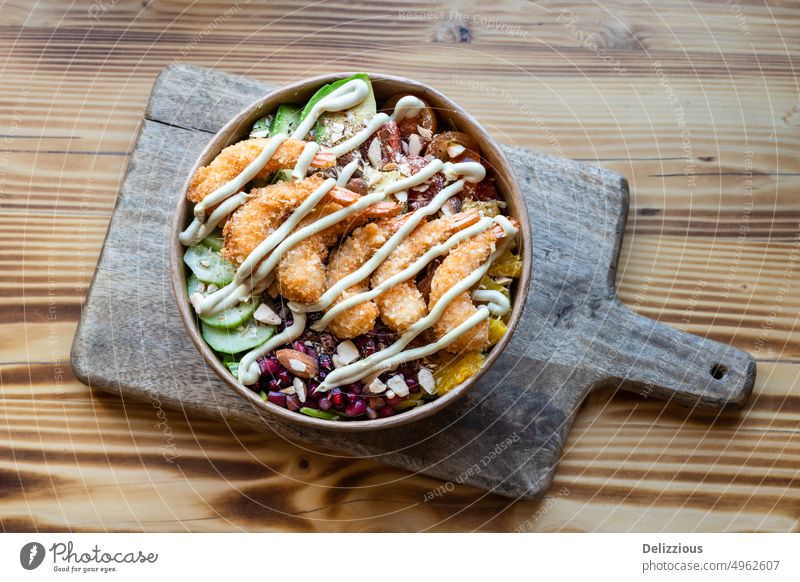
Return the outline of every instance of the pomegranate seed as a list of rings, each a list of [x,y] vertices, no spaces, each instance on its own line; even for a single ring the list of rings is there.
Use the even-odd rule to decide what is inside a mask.
[[[318,357],[319,368],[330,371],[334,368],[331,356],[327,354],[323,354]]]
[[[330,398],[334,407],[340,410],[344,409],[347,406],[348,400],[347,394],[343,393],[339,388],[335,388],[331,391]]]
[[[329,398],[325,397],[326,398],[321,398],[318,402],[319,408],[324,411],[326,411],[330,410],[333,406],[333,404]]]
[[[351,394],[357,395],[361,394],[363,390],[363,386],[359,383],[355,383],[349,384],[346,388],[347,392]]]
[[[280,369],[280,365],[276,357],[272,356],[266,358],[262,358],[258,360],[259,367],[262,374],[273,376]]]
[[[366,412],[367,407],[366,402],[363,398],[359,397],[354,397],[351,402],[345,409],[345,414],[349,417],[353,417],[360,416]]]
[[[297,340],[292,343],[292,347],[293,349],[302,353],[307,353],[307,349],[303,342]]]
[[[395,411],[389,406],[385,406],[377,410],[377,412],[378,416],[382,418],[391,416],[395,414]]]
[[[268,401],[272,403],[282,407],[286,407],[287,403],[287,397],[285,394],[278,392],[270,391],[268,394]]]
[[[297,395],[289,395],[286,399],[286,406],[289,410],[294,411],[299,410],[302,406],[299,399]]]
[[[282,386],[287,387],[291,385],[293,380],[292,376],[286,368],[281,367],[276,374],[276,379],[280,382]]]

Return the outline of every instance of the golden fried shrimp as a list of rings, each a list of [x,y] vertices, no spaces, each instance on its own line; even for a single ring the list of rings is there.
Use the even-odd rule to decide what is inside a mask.
[[[287,216],[312,194],[324,181],[322,175],[315,175],[297,182],[278,182],[267,187],[253,190],[250,199],[235,211],[228,220],[223,229],[224,245],[221,253],[226,259],[237,265],[241,264],[251,252],[285,220]],[[360,198],[357,194],[341,188],[334,188],[321,200],[327,204],[351,204]]]
[[[326,270],[325,261],[328,256],[329,247],[336,243],[339,238],[349,230],[370,219],[396,215],[403,209],[393,202],[379,202],[327,229],[302,241],[293,247],[282,257],[277,270],[277,279],[281,294],[289,300],[307,304],[316,303],[326,289]],[[335,204],[328,204],[316,210],[298,225],[298,229],[313,223],[324,216],[339,210],[342,206]]]
[[[389,278],[405,269],[432,247],[445,241],[455,233],[477,222],[481,217],[475,209],[428,222],[419,226],[403,241],[395,249],[378,268],[373,275],[371,280],[372,288],[376,287]],[[424,299],[414,280],[410,279],[387,290],[375,299],[382,321],[393,330],[402,332],[427,314],[427,307]]]
[[[265,138],[253,138],[233,144],[222,150],[210,164],[199,169],[194,176],[188,189],[187,197],[191,202],[198,203],[211,193],[236,177],[259,155],[269,140]],[[292,169],[297,162],[307,142],[287,138],[281,145],[263,169],[255,177],[263,178],[281,169]],[[332,153],[327,151],[320,151],[315,156],[311,165],[316,168],[329,168],[334,166],[336,158]]]
[[[408,219],[409,215],[399,217],[386,219],[371,223],[357,229],[337,248],[332,252],[328,264],[326,280],[328,289],[340,280],[363,266],[398,228]],[[379,314],[378,308],[373,301],[366,301],[346,310],[332,320],[328,327],[338,337],[346,339],[367,333],[372,329]],[[367,278],[345,290],[330,307],[349,297],[367,291],[369,283]]]
[[[386,241],[386,236],[378,224],[373,222],[357,229],[337,248],[331,253],[326,276],[326,287],[330,288],[336,283],[362,266]],[[334,334],[343,339],[351,338],[370,332],[378,316],[378,309],[374,302],[368,301],[359,304],[345,311],[331,321],[328,327]],[[333,305],[351,296],[368,290],[368,278],[352,286],[343,292]]]
[[[501,227],[494,226],[458,244],[447,256],[434,273],[431,283],[431,289],[428,306],[430,310],[446,292],[480,267],[496,249],[496,241],[504,237],[505,233]],[[478,309],[473,302],[469,291],[458,295],[445,309],[441,317],[433,326],[435,337],[440,338],[476,313]],[[485,320],[466,332],[443,350],[455,353],[474,350],[482,351],[489,346],[489,321]]]

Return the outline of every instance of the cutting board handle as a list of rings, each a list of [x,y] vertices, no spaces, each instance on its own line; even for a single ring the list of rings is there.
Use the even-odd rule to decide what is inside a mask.
[[[747,400],[755,383],[756,363],[752,356],[734,347],[688,333],[637,314],[618,301],[613,301],[596,337],[603,345],[601,352],[607,358],[603,368],[609,375],[608,381],[618,381],[620,388],[646,396],[676,401],[694,407],[715,410],[741,407]]]

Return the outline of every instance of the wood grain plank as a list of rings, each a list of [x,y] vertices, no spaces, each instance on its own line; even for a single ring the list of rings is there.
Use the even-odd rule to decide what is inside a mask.
[[[519,25],[529,36],[513,36],[480,24],[470,27],[471,43],[452,43],[459,24],[440,18],[401,21],[396,11],[378,7],[382,20],[361,23],[361,3],[330,2],[292,14],[297,2],[241,3],[241,11],[208,30],[232,3],[202,0],[174,21],[184,6],[175,0],[147,4],[122,0],[95,21],[89,0],[71,4],[4,2],[0,49],[4,62],[0,87],[0,150],[0,167],[0,235],[17,244],[21,216],[26,222],[24,269],[16,258],[2,264],[4,277],[16,277],[0,300],[2,319],[22,324],[37,312],[39,324],[20,329],[30,344],[47,347],[47,297],[22,295],[16,283],[24,272],[32,282],[46,274],[47,230],[58,216],[60,245],[72,227],[90,233],[86,263],[92,268],[121,176],[122,152],[128,150],[156,71],[175,58],[254,75],[269,61],[269,78],[290,81],[306,73],[363,67],[405,74],[434,84],[478,116],[500,140],[601,164],[630,178],[633,193],[619,293],[644,313],[752,350],[759,316],[777,294],[791,252],[778,243],[791,243],[797,209],[798,99],[794,76],[798,15],[795,1],[738,0],[750,34],[745,34],[727,2],[693,1],[698,17],[686,17],[686,4],[679,0],[642,4],[614,1],[601,4],[541,2],[552,14],[506,1],[460,11]],[[324,454],[307,456],[308,465],[288,462],[284,444],[244,431],[219,439],[220,425],[194,420],[183,428],[170,419],[188,455],[211,449],[224,478],[206,464],[180,474],[160,458],[135,468],[102,463],[103,441],[127,443],[134,458],[141,440],[151,455],[159,452],[152,410],[91,393],[73,379],[57,387],[53,363],[65,355],[58,352],[52,362],[0,365],[3,414],[14,427],[0,429],[0,438],[35,448],[37,431],[56,440],[68,425],[78,454],[51,467],[31,462],[20,471],[4,454],[0,472],[0,527],[19,531],[41,529],[212,531],[241,529],[398,530],[530,529],[534,531],[640,530],[798,531],[797,487],[764,494],[754,478],[797,463],[796,449],[760,435],[789,430],[797,421],[797,365],[760,362],[755,398],[722,440],[686,433],[694,424],[661,403],[601,392],[586,404],[575,426],[586,434],[571,444],[564,463],[571,471],[540,504],[513,504],[461,488],[434,503],[413,505],[439,482],[411,478],[372,494],[345,492],[330,506],[317,487],[291,480],[306,474],[305,483],[333,474],[351,488],[376,476],[386,482],[404,475],[377,464],[332,463]],[[724,288],[729,276],[719,271],[734,254],[742,219],[745,162],[753,164],[751,225],[746,250],[717,314],[712,287],[702,289],[690,324],[682,323],[685,302],[692,300],[698,280]],[[691,121],[693,165],[700,176],[692,192],[681,174],[690,162],[680,159],[680,132],[652,66],[657,59]],[[262,476],[241,482],[229,481],[225,459],[243,441],[258,459],[297,472],[277,483]],[[532,106],[543,124],[516,122],[512,108],[454,82],[449,62],[474,71],[472,78]],[[796,311],[796,293],[788,293],[762,358],[796,357],[796,332],[790,318]],[[562,7],[579,16],[578,31],[590,35],[630,73],[621,79],[557,19]],[[732,490],[708,482],[718,499],[698,499],[688,482],[704,472],[748,476]],[[67,291],[71,277],[58,274],[58,320],[75,322],[79,296]],[[306,515],[293,519],[263,506],[270,494],[287,498]],[[648,457],[656,470],[662,457],[688,481],[674,485],[646,467]],[[584,481],[579,469],[599,458],[604,472]],[[64,349],[72,332],[64,325],[57,330],[56,352]],[[692,451],[698,439],[710,439],[711,457]],[[73,207],[87,189],[94,207],[89,211]],[[409,10],[436,11],[439,5],[413,0]],[[288,43],[309,32],[313,35],[290,47]],[[442,56],[441,64],[429,59],[432,49]],[[646,297],[636,297],[649,275]],[[67,209],[56,193],[72,197]],[[632,473],[613,472],[629,462]],[[680,441],[670,437],[683,424]]]

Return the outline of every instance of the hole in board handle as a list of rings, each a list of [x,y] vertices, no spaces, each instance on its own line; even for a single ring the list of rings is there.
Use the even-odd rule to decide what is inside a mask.
[[[727,375],[728,369],[724,364],[716,363],[711,366],[709,373],[714,379],[719,380],[723,379]]]

